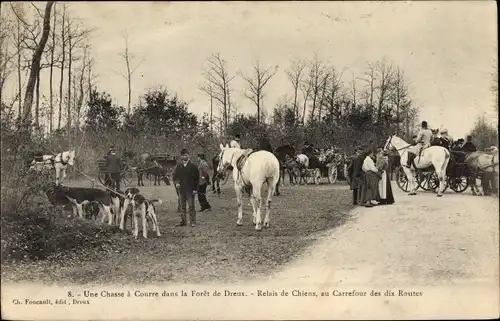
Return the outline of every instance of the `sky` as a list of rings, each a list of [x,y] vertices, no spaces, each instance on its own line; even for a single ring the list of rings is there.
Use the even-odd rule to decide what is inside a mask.
[[[209,98],[198,89],[208,55],[219,52],[228,63],[229,73],[249,73],[253,62],[258,59],[263,66],[279,66],[278,72],[265,89],[264,105],[269,113],[285,94],[292,95],[292,87],[284,72],[294,58],[311,59],[315,53],[320,59],[329,61],[339,70],[344,70],[344,80],[348,82],[355,76],[360,77],[367,63],[385,58],[391,60],[403,69],[415,101],[421,106],[420,120],[427,120],[432,127],[446,126],[452,136],[462,137],[470,130],[476,117],[483,114],[496,123],[496,115],[493,108],[494,96],[490,89],[497,60],[497,28],[496,7],[494,1],[350,2],[88,2],[70,3],[69,10],[95,31],[90,41],[95,62],[94,69],[98,76],[99,90],[109,92],[119,105],[127,104],[127,83],[118,73],[125,73],[125,64],[119,54],[125,48],[122,34],[126,31],[129,36],[129,51],[134,55],[133,64],[143,60],[132,80],[132,105],[150,88],[164,86],[189,104],[189,110],[199,115],[209,111]],[[234,80],[232,97],[239,108],[239,112],[248,113],[256,111],[251,102],[244,97],[245,83],[239,76]],[[42,90],[47,91],[48,86],[42,82]],[[358,91],[363,88],[360,81]]]

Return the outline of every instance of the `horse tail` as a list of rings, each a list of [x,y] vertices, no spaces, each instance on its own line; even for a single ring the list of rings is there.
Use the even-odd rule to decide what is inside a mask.
[[[450,152],[446,149],[444,149],[445,153],[445,160],[442,165],[441,172],[444,173],[445,173],[450,159]]]

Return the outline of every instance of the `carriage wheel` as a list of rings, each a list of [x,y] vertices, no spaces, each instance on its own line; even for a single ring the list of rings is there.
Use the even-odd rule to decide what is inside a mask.
[[[448,184],[452,190],[458,193],[461,193],[465,191],[469,185],[469,181],[467,177],[463,176],[459,176],[461,177],[448,177]]]
[[[134,170],[133,168],[127,167],[122,174],[122,181],[123,181],[125,186],[129,186],[131,183],[133,178]]]
[[[328,180],[330,184],[334,184],[337,180],[338,176],[338,170],[336,164],[331,164],[328,171]]]
[[[439,179],[436,172],[430,172],[432,173],[427,173],[425,174],[426,178],[426,184],[421,184],[419,181],[419,186],[423,189],[427,191],[433,191],[431,192],[437,193],[439,185]],[[443,194],[447,189],[450,184],[446,181],[445,180],[445,185],[443,190]]]
[[[399,188],[403,191],[405,192],[409,192],[409,182],[404,171],[402,167],[400,166],[397,171],[396,174],[396,183]]]
[[[319,185],[320,183],[321,177],[322,179],[322,174],[320,169],[318,168],[316,168],[313,173],[313,179],[316,185]]]
[[[106,177],[107,173],[103,172],[100,171],[98,174],[98,178],[99,182],[103,185],[106,185]]]
[[[426,191],[434,191],[436,190],[439,183],[439,180],[437,180],[437,185],[436,183],[437,175],[436,177],[434,172],[431,173],[427,172],[422,172],[418,174],[417,175],[416,179],[419,187]]]
[[[348,173],[348,165],[346,164],[344,164],[344,177],[347,183],[350,185],[351,183]]]

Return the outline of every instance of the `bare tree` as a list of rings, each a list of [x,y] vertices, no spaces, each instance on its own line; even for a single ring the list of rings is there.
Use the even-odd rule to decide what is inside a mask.
[[[52,34],[50,48],[50,59],[49,66],[50,64],[49,85],[49,116],[48,114],[49,120],[49,133],[52,133],[53,129],[53,116],[54,112],[53,105],[53,75],[55,59],[54,55],[56,46],[56,38],[57,16],[56,5],[54,2],[53,22],[53,26],[51,32]]]
[[[67,22],[66,26],[67,30],[66,31],[68,51],[68,76],[67,112],[67,127],[69,132],[72,125],[72,107],[74,107],[75,97],[72,97],[71,93],[72,85],[72,70],[72,63],[78,59],[78,57],[74,56],[74,51],[86,40],[88,35],[93,31],[89,29],[83,28],[80,22],[66,14],[66,18]],[[75,94],[75,91],[72,92]]]
[[[229,75],[227,68],[227,62],[221,57],[220,53],[215,54],[207,58],[208,67],[203,74],[207,85],[211,86],[213,97],[221,106],[221,115],[222,113],[221,121],[222,125],[221,132],[226,133],[227,131],[231,107],[230,98],[230,83],[236,77]]]
[[[351,96],[353,105],[356,109],[357,105],[357,87],[356,78],[354,74],[355,73],[352,73],[351,88]]]
[[[57,129],[61,129],[62,112],[63,92],[64,78],[64,74],[66,55],[67,38],[66,35],[66,4],[63,4],[63,7],[61,17],[61,49],[60,72],[59,95],[58,118],[58,124]]]
[[[119,74],[127,80],[128,95],[127,110],[127,114],[131,114],[131,83],[133,74],[137,69],[144,61],[143,59],[133,67],[131,65],[134,57],[130,54],[129,49],[129,39],[128,34],[126,31],[123,35],[125,42],[125,47],[124,52],[119,54],[125,61],[126,65],[126,70],[127,70],[126,74]]]
[[[375,65],[372,63],[368,62],[366,71],[364,73],[364,77],[363,77],[359,79],[363,81],[367,84],[366,86],[367,88],[365,94],[365,103],[371,108],[375,107],[374,106],[375,82],[376,78],[375,77]]]
[[[10,3],[11,11],[16,17],[16,32],[14,36],[14,41],[16,49],[16,56],[17,60],[16,64],[17,70],[17,77],[18,93],[17,91],[18,99],[17,97],[18,105],[18,119],[21,120],[23,116],[22,103],[22,65],[23,49],[23,45],[25,33],[25,12],[23,4],[24,3],[18,2],[16,3]]]
[[[490,89],[494,96],[494,109],[497,114],[498,112],[499,103],[498,94],[498,66],[494,66],[494,70],[491,74],[491,76],[492,76]]]
[[[305,124],[305,120],[307,108],[307,103],[309,99],[311,91],[311,84],[307,81],[303,81],[300,85],[300,89],[302,93],[303,97],[302,119],[302,124]]]
[[[253,70],[254,74],[251,76],[246,76],[240,72],[239,75],[248,83],[249,87],[245,93],[244,92],[245,97],[252,101],[255,105],[257,109],[257,121],[259,125],[261,122],[263,98],[264,96],[264,88],[272,77],[276,74],[278,70],[278,65],[274,66],[274,69],[270,67],[266,68],[262,68],[258,59],[253,65]]]
[[[3,92],[4,86],[7,80],[13,72],[13,65],[12,60],[15,55],[10,52],[10,43],[9,39],[11,34],[14,34],[14,25],[8,14],[1,10],[2,6],[0,6],[0,18],[2,22],[0,26],[0,97],[3,97]]]
[[[209,96],[210,100],[209,120],[210,126],[210,131],[214,130],[213,129],[213,109],[214,91],[211,83],[208,84],[199,86],[199,89],[207,95]]]
[[[293,111],[296,118],[298,118],[299,114],[298,105],[297,106],[298,100],[298,94],[300,89],[300,85],[303,80],[305,72],[306,64],[305,62],[299,59],[295,59],[292,63],[291,67],[285,71],[285,73],[292,84],[294,92],[293,105]]]
[[[315,54],[313,59],[309,63],[310,66],[309,71],[309,75],[307,81],[310,87],[310,91],[312,102],[312,109],[310,115],[310,119],[313,120],[316,113],[316,109],[318,106],[319,99],[321,98],[321,92],[324,87],[324,84],[326,80],[327,68],[325,64],[319,58],[317,54]]]
[[[404,72],[398,67],[397,67],[394,73],[393,86],[389,97],[390,101],[395,108],[396,116],[396,130],[397,134],[400,134],[400,125],[402,121],[401,117],[403,113],[408,116],[408,111],[411,107],[411,101],[406,83],[405,82]]]
[[[381,61],[377,62],[375,66],[376,68],[377,78],[379,81],[376,88],[378,91],[377,116],[377,121],[381,121],[382,112],[388,97],[392,89],[394,79],[394,75],[392,62],[387,62],[385,58]]]
[[[342,81],[343,73],[338,72],[334,67],[330,71],[328,81],[328,85],[326,89],[327,94],[325,98],[326,108],[327,106],[327,112],[335,118],[338,121],[341,115],[341,111],[340,109],[341,105],[339,101],[342,97],[342,89],[343,83]]]
[[[23,121],[28,124],[31,122],[31,111],[33,100],[33,93],[35,88],[35,84],[38,76],[40,72],[40,63],[42,55],[44,51],[45,46],[49,36],[50,28],[50,18],[52,7],[55,1],[48,1],[45,7],[45,11],[43,21],[43,29],[41,38],[35,51],[32,58],[30,68],[30,72],[27,85],[23,107]]]

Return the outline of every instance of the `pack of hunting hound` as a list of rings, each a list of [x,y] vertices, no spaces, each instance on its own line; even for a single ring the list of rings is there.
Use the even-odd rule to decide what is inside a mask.
[[[147,153],[136,155],[127,151],[121,159],[118,174],[109,170],[114,148],[110,148],[107,156],[97,162],[99,172],[97,180],[83,173],[92,183],[92,187],[70,187],[63,185],[68,166],[75,166],[76,154],[74,150],[66,151],[53,155],[36,155],[29,165],[31,170],[52,175],[55,170],[55,181],[44,184],[44,191],[52,205],[72,206],[73,215],[83,218],[98,220],[117,225],[121,230],[125,230],[127,218],[131,220],[132,236],[138,238],[140,217],[143,238],[148,238],[148,221],[157,236],[161,236],[155,206],[162,203],[162,199],[152,199],[141,193],[140,187],[144,186],[143,177],[150,177],[150,184],[159,185],[162,180],[168,187],[174,180],[177,196],[181,188],[179,178],[173,179],[172,174],[177,166],[183,166],[176,157],[165,154],[152,155]],[[226,144],[220,144],[220,152],[212,158],[213,173],[211,183],[213,193],[220,195],[220,187],[232,176],[237,204],[237,226],[243,225],[242,196],[249,195],[253,211],[253,223],[256,230],[270,227],[271,197],[280,195],[279,189],[288,173],[289,185],[318,184],[325,177],[330,184],[336,183],[339,176],[349,182],[350,178],[346,169],[352,157],[335,147],[317,148],[306,142],[298,152],[292,144],[286,144],[273,149],[268,142],[257,149],[243,149],[237,138]],[[498,193],[495,176],[498,177],[498,150],[495,146],[483,151],[478,151],[472,146],[471,137],[453,143],[447,135],[437,136],[424,125],[412,144],[395,135],[390,135],[381,146],[386,153],[398,154],[399,165],[396,169],[396,182],[399,188],[413,196],[418,188],[436,193],[440,198],[448,187],[458,193],[462,193],[470,186],[473,195],[481,195],[476,180],[481,179],[485,195],[487,187],[483,184],[493,176],[492,185],[488,192]],[[261,216],[262,198],[261,194],[263,185],[267,186],[264,221]],[[133,186],[133,175],[137,175],[137,185]],[[126,187],[123,193],[120,188],[121,181]]]

